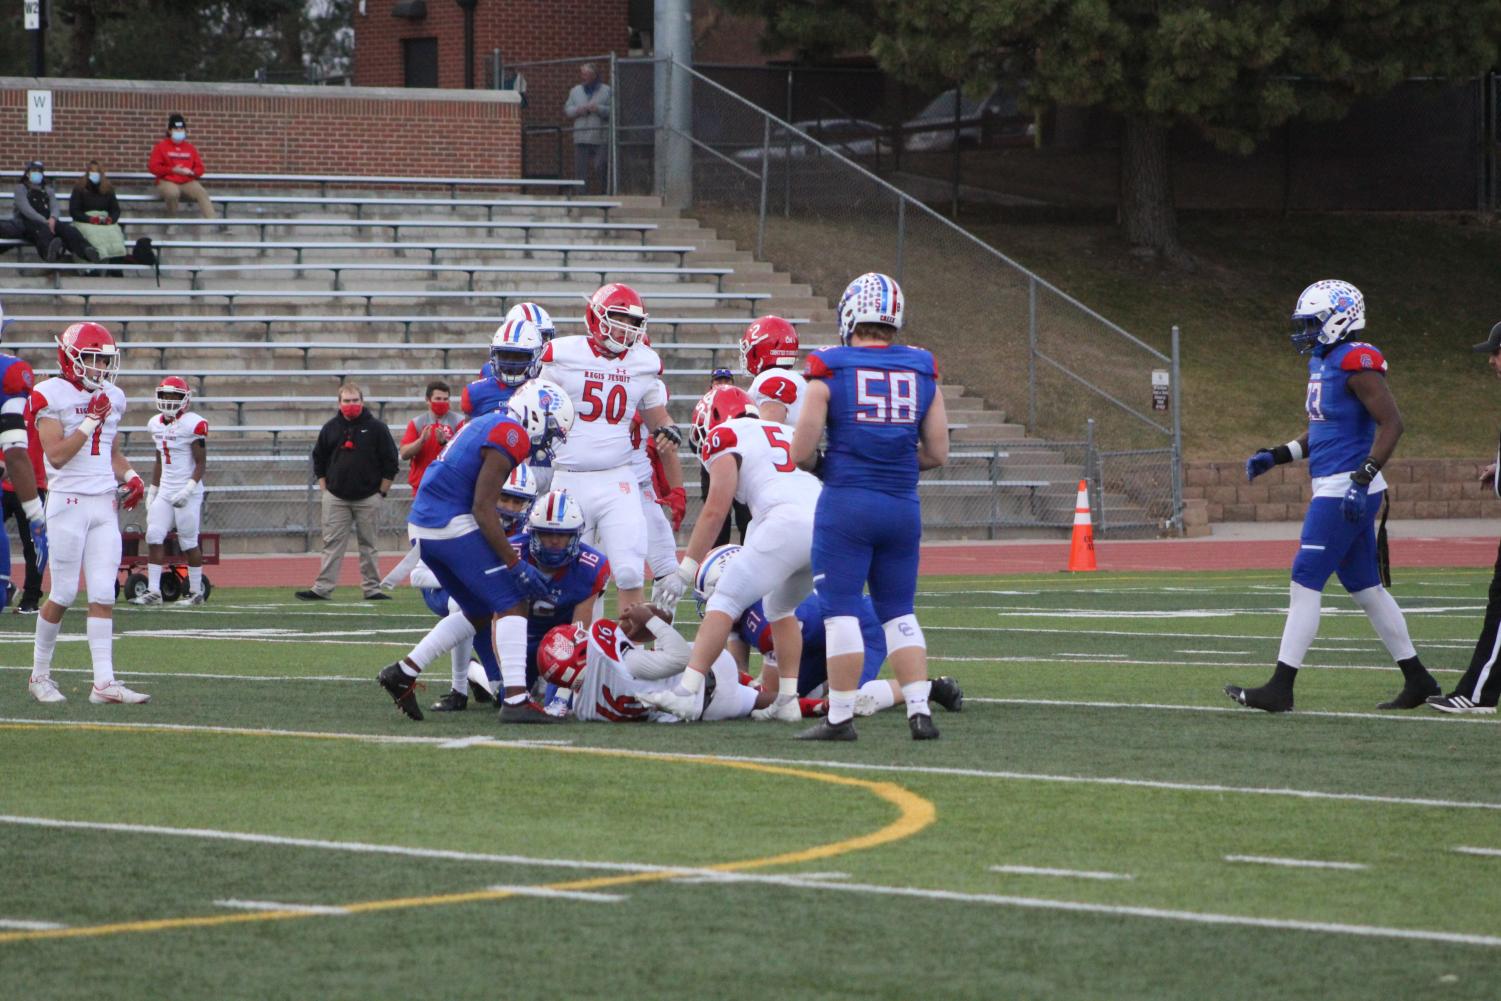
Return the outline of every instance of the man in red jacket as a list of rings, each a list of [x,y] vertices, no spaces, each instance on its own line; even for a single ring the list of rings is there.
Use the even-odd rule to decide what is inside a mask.
[[[175,216],[180,198],[185,194],[198,204],[201,214],[205,218],[215,218],[209,194],[199,181],[205,171],[203,162],[196,148],[186,140],[186,125],[184,117],[179,113],[173,113],[169,118],[166,137],[159,141],[151,151],[148,167],[151,174],[157,178],[156,191],[164,200],[167,214]]]

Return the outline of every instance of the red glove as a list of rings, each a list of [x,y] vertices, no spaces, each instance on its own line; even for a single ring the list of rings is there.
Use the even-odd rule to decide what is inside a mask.
[[[140,503],[146,492],[146,487],[142,478],[138,475],[132,474],[122,485],[121,505],[127,510],[131,510]]]
[[[673,489],[660,499],[659,503],[668,508],[671,514],[671,521],[672,527],[675,532],[680,529],[686,513],[686,496],[683,486]]]
[[[112,409],[112,405],[107,394],[101,390],[90,399],[85,415],[86,419],[91,419],[101,423],[108,417]]]

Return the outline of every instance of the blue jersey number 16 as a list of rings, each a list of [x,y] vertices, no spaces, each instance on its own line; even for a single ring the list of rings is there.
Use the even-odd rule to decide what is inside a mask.
[[[862,423],[911,424],[917,420],[918,398],[917,373],[874,369],[856,369],[856,408],[855,420]]]

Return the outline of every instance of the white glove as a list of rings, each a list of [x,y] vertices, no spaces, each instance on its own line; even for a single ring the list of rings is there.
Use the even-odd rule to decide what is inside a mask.
[[[673,609],[681,600],[685,592],[691,588],[699,566],[698,561],[684,555],[676,572],[654,582],[652,602],[668,609]]]
[[[146,496],[146,504],[148,508],[152,505],[158,493],[158,486],[154,484],[148,486]]]
[[[175,508],[180,508],[186,505],[193,496],[198,485],[196,481],[190,481],[168,498],[170,504]]]

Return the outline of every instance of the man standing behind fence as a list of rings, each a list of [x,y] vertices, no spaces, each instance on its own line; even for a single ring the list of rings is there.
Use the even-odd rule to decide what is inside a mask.
[[[565,104],[564,114],[573,121],[575,177],[585,182],[585,193],[594,194],[605,193],[608,174],[608,124],[612,111],[612,91],[611,86],[600,81],[594,63],[584,63],[580,69],[581,83],[571,88]]]
[[[311,589],[296,592],[296,597],[303,600],[327,600],[335,588],[351,531],[357,536],[364,598],[371,601],[390,598],[380,589],[377,562],[377,525],[381,498],[385,498],[398,471],[398,451],[389,429],[365,407],[360,386],[348,381],[340,387],[338,399],[339,413],[324,425],[310,455],[322,494],[322,525],[324,546],[320,571]]]

